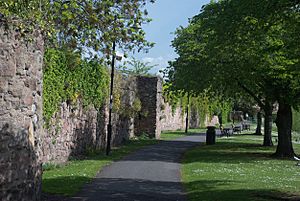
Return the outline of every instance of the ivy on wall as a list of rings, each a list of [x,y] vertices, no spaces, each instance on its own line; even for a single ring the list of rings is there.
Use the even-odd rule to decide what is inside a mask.
[[[216,115],[220,117],[218,118],[222,118],[222,124],[227,123],[228,121],[228,116],[232,109],[232,103],[228,100],[224,100],[220,97],[216,95],[211,94],[207,91],[192,97],[191,96],[190,107],[191,109],[197,111],[199,115],[200,119],[200,127],[205,127],[205,121],[207,117],[210,118],[214,115]]]
[[[121,74],[120,71],[115,71],[114,83],[113,98],[113,112],[116,113],[117,113],[125,117],[129,117],[132,118],[136,116],[141,110],[142,109],[142,105],[141,100],[137,97],[135,97],[131,105],[121,105],[125,103],[121,101],[123,100],[122,99],[127,96],[131,96],[129,92],[121,88],[125,87],[124,86],[124,74]],[[129,80],[134,77],[131,76],[128,76],[125,79]]]
[[[62,102],[66,102],[73,105],[80,98],[84,106],[92,105],[96,108],[100,108],[108,94],[109,78],[107,69],[97,60],[90,60],[82,59],[80,55],[71,51],[65,50],[49,49],[46,50],[44,58],[45,66],[43,70],[43,107],[45,122],[48,123],[53,116],[58,110]]]
[[[200,127],[205,127],[205,121],[207,117],[209,118],[213,116],[213,115],[217,115],[222,118],[222,124],[227,123],[228,119],[228,116],[232,109],[232,105],[231,101],[222,99],[222,97],[211,93],[207,90],[200,94],[194,94],[190,95],[190,105],[189,110],[194,110],[199,114],[200,122]],[[181,107],[183,111],[182,114],[186,113],[186,109],[188,104],[188,96],[186,92],[179,90],[172,90],[172,86],[168,83],[163,84],[163,92],[164,100],[169,103],[172,108],[172,112],[175,112],[176,108]]]

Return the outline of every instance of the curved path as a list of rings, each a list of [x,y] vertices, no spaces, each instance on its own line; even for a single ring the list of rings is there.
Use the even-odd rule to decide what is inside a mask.
[[[72,198],[71,200],[90,201],[185,201],[186,197],[181,183],[180,166],[180,160],[183,153],[187,150],[197,145],[205,140],[205,135],[194,135],[181,138],[171,141],[164,141],[158,144],[140,150],[122,159],[121,161],[115,162],[100,171],[93,182],[86,185],[82,191],[77,196]]]

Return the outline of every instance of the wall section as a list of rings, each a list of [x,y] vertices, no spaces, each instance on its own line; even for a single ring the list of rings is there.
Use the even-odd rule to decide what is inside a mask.
[[[43,133],[42,112],[42,71],[44,47],[44,43],[41,34],[37,31],[26,36],[33,38],[32,42],[26,41],[17,30],[11,26],[11,22],[0,21],[0,26],[0,155],[0,184],[1,188],[0,195],[1,200],[10,201],[20,200],[21,201],[34,201],[40,199],[41,189],[41,168],[40,153],[41,143],[40,139]]]

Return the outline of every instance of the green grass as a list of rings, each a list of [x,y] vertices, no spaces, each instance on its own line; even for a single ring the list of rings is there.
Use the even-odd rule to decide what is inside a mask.
[[[225,201],[240,200],[247,201],[258,200],[262,201],[273,200],[300,200],[300,167],[296,165],[295,161],[275,159],[269,156],[275,152],[276,147],[262,147],[262,136],[241,135],[228,138],[217,139],[217,144],[212,146],[201,146],[187,152],[183,158],[182,177],[190,201],[208,200],[211,201]],[[295,144],[294,148],[296,153],[300,154],[300,146]]]
[[[170,140],[182,137],[189,135],[191,134],[189,133],[186,134],[184,131],[165,131],[161,133],[160,139],[163,140]]]
[[[84,184],[90,182],[96,175],[96,174],[100,169],[116,160],[118,160],[127,155],[145,146],[154,144],[160,142],[156,140],[135,140],[129,142],[125,145],[119,148],[113,149],[111,155],[107,156],[103,153],[94,154],[86,157],[81,160],[73,160],[67,163],[66,165],[57,167],[57,166],[50,164],[51,165],[46,165],[45,170],[43,173],[43,180],[42,182],[43,192],[51,194],[58,194],[68,196],[74,195],[82,188]]]
[[[292,138],[295,142],[300,143],[300,133],[295,131],[293,132],[292,133]]]
[[[163,131],[161,134],[161,135],[160,139],[163,140],[170,140],[191,135],[199,133],[205,133],[206,131],[206,129],[190,129],[189,128],[188,133],[184,133],[186,132],[181,130],[173,131]]]
[[[192,133],[206,133],[207,129],[208,128],[198,128],[196,129],[189,129],[189,132]]]

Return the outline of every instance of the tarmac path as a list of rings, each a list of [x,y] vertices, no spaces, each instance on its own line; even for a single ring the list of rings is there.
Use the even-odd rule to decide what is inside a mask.
[[[163,141],[157,144],[142,149],[123,158],[122,160],[115,162],[101,170],[97,175],[94,181],[84,186],[83,190],[76,196],[70,199],[73,201],[186,201],[186,196],[181,181],[181,175],[180,171],[181,167],[180,161],[183,154],[189,149],[205,141],[205,135],[192,135],[170,141]]]

